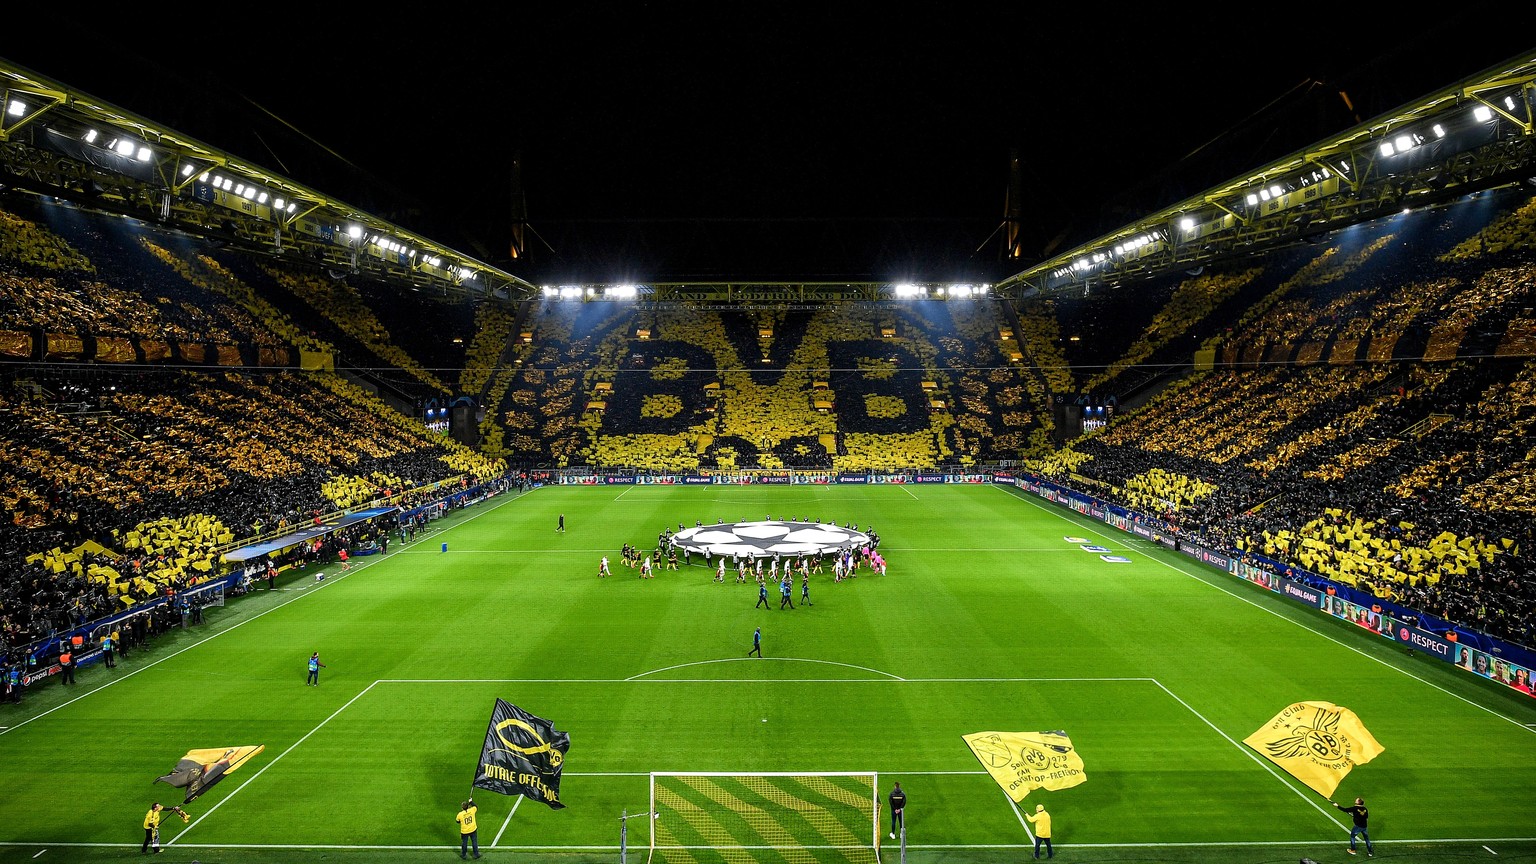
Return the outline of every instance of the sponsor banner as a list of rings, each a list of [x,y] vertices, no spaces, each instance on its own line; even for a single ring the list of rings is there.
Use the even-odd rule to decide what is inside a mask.
[[[1284,579],[1271,571],[1245,562],[1237,562],[1235,567],[1230,571],[1241,578],[1277,592],[1281,590],[1280,583]]]
[[[840,484],[865,484],[869,482],[869,476],[862,474],[839,474],[835,481]]]
[[[1390,619],[1385,619],[1387,630],[1383,629],[1384,618],[1380,612],[1336,595],[1324,595],[1320,608],[1336,617],[1350,622],[1379,635],[1393,638],[1390,628]]]
[[[713,478],[699,475],[687,475],[682,478],[683,485],[709,485],[714,482]]]
[[[1433,654],[1442,659],[1453,662],[1455,658],[1453,651],[1457,646],[1440,636],[1394,619],[1389,624],[1394,639],[1401,644]]]
[[[1455,650],[1455,657],[1454,661],[1458,668],[1505,685],[1528,695],[1535,695],[1532,682],[1536,675],[1531,669],[1512,663],[1501,657],[1466,645],[1456,645]]]
[[[790,485],[792,480],[791,476],[785,475],[764,475],[757,478],[758,484],[775,485]]]
[[[1131,530],[1134,535],[1147,539],[1152,539],[1152,533],[1150,529],[1139,524],[1135,524],[1131,526]]]
[[[1098,545],[1082,545],[1078,547],[1084,551],[1096,553],[1109,553],[1113,551],[1106,547]]]
[[[1131,559],[1124,556],[1116,555],[1101,555],[1100,558],[1104,561],[1110,563],[1131,563]]]
[[[62,672],[62,667],[59,663],[55,662],[47,666],[39,667],[23,674],[22,679],[23,685],[30,686],[37,682]]]
[[[1108,513],[1105,519],[1106,524],[1108,524],[1123,531],[1130,531],[1131,527],[1128,519],[1122,515],[1113,513]]]
[[[608,476],[603,478],[603,482],[608,485],[634,485],[636,481],[635,477],[631,476]]]
[[[1289,579],[1281,578],[1279,582],[1279,593],[1298,601],[1316,608],[1321,608],[1322,601],[1328,597],[1322,592],[1300,583]]]
[[[1086,513],[1091,517],[1102,521],[1105,516],[1105,510],[1101,507],[1094,506],[1090,505]]]
[[[1200,551],[1200,557],[1203,562],[1220,568],[1229,572],[1233,572],[1235,562],[1231,557],[1214,551],[1202,548]],[[1275,587],[1271,585],[1267,587]]]
[[[913,477],[913,482],[920,483],[945,483],[949,481],[947,475],[934,474],[918,474]]]

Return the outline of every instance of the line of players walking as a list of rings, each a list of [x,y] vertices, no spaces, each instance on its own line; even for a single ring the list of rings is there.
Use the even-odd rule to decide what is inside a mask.
[[[821,555],[754,557],[732,556],[732,563],[736,573],[735,584],[746,584],[751,578],[759,587],[757,607],[769,608],[769,583],[776,584],[780,595],[780,609],[794,609],[793,590],[796,574],[800,577],[801,605],[814,605],[809,598],[809,576],[823,574],[826,560],[830,559],[835,583],[855,578],[862,567],[883,576],[887,571],[886,561],[878,551],[878,535],[870,531],[871,543],[860,548],[851,546]],[[626,567],[637,570],[640,579],[654,578],[659,569],[680,570],[678,547],[673,543],[671,530],[664,528],[658,538],[658,546],[648,553],[628,543],[621,548],[621,561]],[[725,555],[715,559],[713,581],[722,585],[727,581],[728,563]],[[598,566],[598,578],[611,577],[609,557],[603,555]],[[684,549],[682,565],[691,565],[691,550]],[[712,556],[707,549],[704,554],[707,566]]]

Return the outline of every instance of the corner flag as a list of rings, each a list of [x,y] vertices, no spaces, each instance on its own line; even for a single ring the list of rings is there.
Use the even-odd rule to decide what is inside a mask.
[[[1323,796],[1329,797],[1354,766],[1368,762],[1384,751],[1353,711],[1326,701],[1301,701],[1288,706],[1242,742]]]
[[[1060,790],[1073,787],[1087,781],[1083,760],[1064,731],[1044,731],[1040,732],[980,732],[961,736],[986,770],[1015,803],[1021,802],[1032,789]]]
[[[559,784],[565,754],[570,746],[569,734],[555,730],[551,722],[531,714],[501,699],[497,699],[488,727],[473,786],[507,795],[521,795],[559,810],[565,806],[559,799]]]

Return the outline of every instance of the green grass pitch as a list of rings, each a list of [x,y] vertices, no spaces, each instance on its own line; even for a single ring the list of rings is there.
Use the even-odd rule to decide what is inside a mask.
[[[1030,838],[1013,807],[960,739],[967,732],[1066,730],[1084,757],[1088,781],[1074,789],[1030,794],[1055,814],[1057,855],[1069,861],[1345,861],[1344,815],[1239,742],[1292,700],[1325,699],[1353,709],[1387,750],[1346,777],[1335,799],[1367,798],[1378,858],[1401,862],[1536,855],[1536,700],[1498,689],[1213,570],[1002,486],[714,487],[551,487],[463,510],[426,538],[317,584],[305,573],[214,612],[209,626],[173,634],[108,670],[90,666],[72,689],[51,683],[0,715],[0,861],[108,861],[136,855],[150,802],[179,803],[178,790],[151,782],[189,748],[264,743],[266,751],[188,808],[194,822],[165,821],[163,862],[436,862],[458,852],[454,813],[469,787],[490,710],[498,696],[550,720],[572,736],[561,789],[565,810],[476,790],[485,860],[617,862],[620,813],[646,812],[649,771],[878,771],[881,801],[894,780],[908,791],[909,858],[922,863],[1013,862],[1029,854]],[[834,584],[830,574],[812,578],[812,607],[755,609],[756,585],[716,584],[701,564],[641,581],[618,561],[623,542],[650,548],[662,526],[769,516],[849,520],[879,531],[890,572]],[[1063,538],[1085,536],[1133,560],[1112,565]],[[319,687],[304,687],[304,660],[317,649],[326,663]],[[630,860],[643,861],[649,831],[632,824]],[[763,626],[763,659],[747,658],[753,627]],[[611,558],[613,577],[596,578],[601,555]]]

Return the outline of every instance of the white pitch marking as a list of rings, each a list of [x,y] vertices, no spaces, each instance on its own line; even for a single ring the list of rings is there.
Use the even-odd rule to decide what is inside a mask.
[[[723,659],[697,661],[669,666],[640,673],[623,680],[632,681],[651,675],[687,667],[720,663],[749,661],[749,658],[725,658]],[[892,679],[899,681],[906,680],[896,675],[867,667],[851,664],[825,660],[797,658],[777,658],[771,658],[776,661],[814,663],[824,664],[856,669],[874,674],[887,676]]]
[[[0,734],[19,728],[68,706],[95,693],[121,682],[220,636],[246,625],[306,595],[302,594],[293,599],[255,614],[222,630],[212,633],[184,648],[139,667],[121,676],[116,676],[100,686],[29,718],[11,727],[0,728]],[[518,499],[528,493],[521,493],[510,497],[487,510],[477,513],[446,529],[450,531]],[[375,562],[366,560],[356,569],[325,580],[319,587],[335,584],[359,572]],[[407,545],[424,542],[424,538]]]
[[[1151,681],[1186,709],[1254,762],[1262,767],[1300,798],[1312,806],[1341,829],[1345,828],[1342,822],[1330,812],[1322,808],[1318,803],[1302,793],[1289,783],[1267,762],[1263,760],[1249,748],[1242,745],[1218,727],[1154,677]]]
[[[1499,854],[1486,845],[1481,846],[1492,855],[1497,856]]]
[[[1286,615],[1232,591],[1223,585],[1208,580],[1193,572],[1163,560],[1153,555],[1150,560],[1209,586],[1245,603],[1293,624],[1335,644],[1485,712],[1530,731],[1536,731],[1536,724],[1525,724],[1410,672],[1312,627],[1303,621]],[[1013,496],[1062,520],[1113,542],[1115,538],[1092,527],[1080,525],[1063,514],[1032,500],[1029,493],[1021,491]],[[1007,493],[1005,488],[993,486]]]
[[[191,830],[262,775],[267,770],[299,746],[352,704],[373,689],[379,682],[375,681],[351,698],[343,705],[269,762],[264,765],[227,796],[222,799],[167,842],[165,846],[170,847],[182,836]]]
[[[503,824],[490,845],[494,847],[498,844],[502,836],[509,824],[511,819],[526,796],[519,795],[513,806],[510,810]]]

